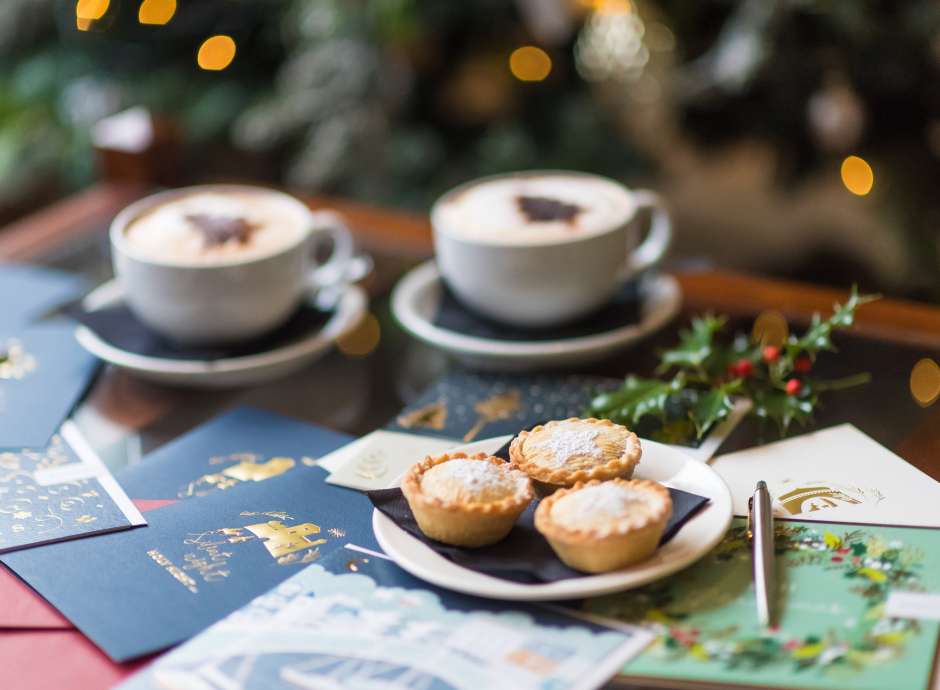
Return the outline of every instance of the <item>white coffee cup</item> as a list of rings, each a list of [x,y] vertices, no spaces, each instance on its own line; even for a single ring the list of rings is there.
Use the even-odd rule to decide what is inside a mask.
[[[204,185],[161,192],[135,202],[119,213],[109,227],[113,266],[131,311],[150,329],[182,345],[231,343],[266,334],[285,322],[310,292],[341,280],[354,251],[351,236],[339,216],[331,211],[310,211],[301,201],[279,191],[244,185]],[[219,244],[217,249],[202,255],[195,247],[192,228],[181,227],[184,218],[174,221],[175,215],[200,211],[200,205],[212,207],[204,218],[230,202],[245,210],[257,205],[269,217],[258,223],[264,241],[243,247],[234,241]],[[332,241],[332,254],[324,264],[317,266],[314,253],[318,240],[327,235]],[[161,214],[151,233],[134,224]],[[130,230],[136,235],[133,241],[128,237]]]
[[[608,178],[584,173],[548,170],[499,175],[471,181],[446,193],[434,204],[431,213],[436,259],[443,279],[461,301],[485,316],[512,325],[538,327],[555,325],[584,316],[608,302],[620,286],[661,261],[671,243],[671,219],[658,195],[648,190],[632,190]],[[641,242],[637,219],[638,211],[648,208],[651,212],[649,231]]]

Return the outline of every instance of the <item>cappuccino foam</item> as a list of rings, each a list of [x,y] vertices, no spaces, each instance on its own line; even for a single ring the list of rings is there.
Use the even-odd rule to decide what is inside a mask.
[[[166,263],[186,265],[205,265],[234,263],[272,256],[298,244],[309,232],[309,218],[294,200],[276,193],[260,190],[218,190],[192,193],[172,199],[145,212],[130,222],[123,233],[132,251],[143,259]]]
[[[435,207],[433,220],[436,230],[470,241],[516,245],[558,243],[600,234],[621,226],[630,219],[634,211],[633,197],[627,189],[608,179],[590,175],[560,173],[507,176],[479,182],[457,190],[446,197]]]

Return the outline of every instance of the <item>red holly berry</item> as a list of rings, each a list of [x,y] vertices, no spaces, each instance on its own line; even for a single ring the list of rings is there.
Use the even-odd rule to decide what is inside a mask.
[[[800,380],[796,379],[790,379],[786,384],[785,389],[787,394],[791,396],[795,396],[799,394],[802,388],[802,384]]]
[[[742,358],[729,365],[728,370],[731,375],[740,378],[748,378],[753,372],[753,364],[749,359]]]
[[[808,373],[812,367],[812,360],[807,355],[801,355],[794,360],[793,367],[794,371],[801,373]]]
[[[780,353],[780,349],[776,346],[768,345],[763,348],[762,354],[764,361],[769,363],[774,362],[779,358]]]

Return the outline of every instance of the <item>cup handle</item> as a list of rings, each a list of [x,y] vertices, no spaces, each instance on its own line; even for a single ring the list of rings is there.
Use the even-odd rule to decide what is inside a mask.
[[[354,254],[354,243],[350,232],[342,216],[336,212],[327,210],[312,211],[312,222],[311,239],[316,235],[329,235],[333,243],[333,249],[328,260],[323,264],[313,269],[308,273],[307,280],[308,286],[314,289],[336,284],[342,281],[346,274],[348,266]]]
[[[661,197],[655,192],[648,190],[635,190],[634,196],[638,209],[650,209],[652,215],[649,230],[646,238],[635,248],[629,253],[626,268],[627,277],[632,277],[639,273],[655,266],[661,262],[670,246],[672,239],[672,224],[669,214]]]

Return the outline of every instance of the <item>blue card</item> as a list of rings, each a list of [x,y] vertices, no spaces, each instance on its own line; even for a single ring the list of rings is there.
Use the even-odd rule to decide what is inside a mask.
[[[42,267],[22,264],[0,264],[0,320],[0,330],[6,330],[26,324],[39,318],[65,303],[76,299],[85,291],[86,285],[83,279],[74,275]]]
[[[371,528],[371,504],[363,494],[324,483],[326,471],[313,467],[258,482],[248,482],[192,500],[185,500],[147,513],[148,528],[105,534],[95,538],[58,543],[5,554],[0,560],[45,598],[116,662],[121,662],[164,649],[189,638],[304,568],[350,542],[376,548]]]
[[[486,374],[456,371],[442,377],[385,427],[389,430],[461,440],[467,442],[508,434],[516,435],[521,429],[549,420],[582,416],[596,388],[618,382],[611,378],[576,376]]]
[[[99,362],[80,346],[74,336],[74,325],[63,322],[30,326],[6,327],[0,326],[0,448],[14,449],[29,448],[44,448],[91,383]]]
[[[146,524],[144,519],[82,437],[75,426],[67,421],[45,449],[0,452],[0,552],[57,541],[123,529]]]
[[[219,416],[151,453],[140,463],[123,470],[116,478],[134,499],[188,499],[228,490],[246,483],[253,484],[283,475],[293,475],[316,467],[317,459],[353,441],[351,436],[251,407],[240,407]]]
[[[651,636],[637,627],[610,628],[551,609],[473,598],[433,588],[409,576],[390,561],[347,551],[306,569],[152,665],[120,686],[120,690],[156,690],[164,688],[238,688],[242,690],[268,690],[272,688],[424,688],[428,690],[475,690],[495,688],[518,690],[592,690],[602,685],[647,644]]]

